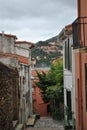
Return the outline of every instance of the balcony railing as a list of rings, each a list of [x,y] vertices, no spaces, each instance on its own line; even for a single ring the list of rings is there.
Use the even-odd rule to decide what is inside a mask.
[[[80,48],[87,47],[87,17],[80,17],[78,18],[74,21],[72,25],[73,31],[73,44],[74,50],[76,48]]]

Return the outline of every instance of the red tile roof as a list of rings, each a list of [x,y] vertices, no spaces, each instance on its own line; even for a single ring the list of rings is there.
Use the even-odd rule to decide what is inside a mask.
[[[12,57],[10,58],[14,57],[12,58],[17,58],[19,62],[26,64],[29,64],[29,58],[28,58],[15,54],[6,53],[0,52],[0,57]]]
[[[49,71],[50,70],[41,69],[43,70],[35,69],[37,70],[32,70],[32,76],[36,79],[38,79],[37,72],[41,74],[43,72],[47,74]]]
[[[70,25],[66,25],[65,28],[72,31],[72,24],[68,24]]]
[[[16,39],[17,39],[16,35],[8,34],[0,33],[0,35],[4,35],[8,37],[12,37]]]
[[[24,41],[16,41],[15,44],[25,44],[23,43],[30,44],[34,44],[32,42]]]
[[[29,44],[33,45],[34,43],[26,41],[16,41],[15,44]]]
[[[30,48],[30,49],[35,46],[34,43],[26,41],[15,41],[15,44],[27,44],[31,45]]]
[[[36,82],[40,81],[39,80],[38,75],[37,77],[37,72],[36,71],[38,71],[38,73],[42,74],[41,73],[43,72],[47,74],[49,71],[50,70],[41,69],[43,70],[35,69],[37,70],[32,70],[32,73],[31,71],[33,78],[34,76],[34,80],[32,82],[32,86],[35,87],[36,87],[35,81]]]

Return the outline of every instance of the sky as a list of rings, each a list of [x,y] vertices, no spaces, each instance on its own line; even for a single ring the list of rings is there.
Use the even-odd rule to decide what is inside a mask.
[[[50,38],[59,34],[59,33],[66,25],[70,24],[76,19],[77,15],[77,0],[6,0],[0,0],[0,31],[3,31],[8,34],[12,34],[17,36],[19,41],[20,40],[33,42],[35,43],[41,40],[45,40]]]

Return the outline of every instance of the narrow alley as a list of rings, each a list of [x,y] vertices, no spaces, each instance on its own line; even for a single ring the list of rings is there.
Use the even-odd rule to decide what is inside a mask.
[[[58,121],[53,120],[52,118],[46,117],[41,117],[41,118],[37,120],[34,126],[35,127],[29,127],[26,129],[24,130],[64,130],[63,123]]]

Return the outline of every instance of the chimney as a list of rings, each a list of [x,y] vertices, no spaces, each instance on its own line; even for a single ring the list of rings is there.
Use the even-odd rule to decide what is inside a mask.
[[[4,31],[2,31],[2,37],[4,37]]]
[[[4,39],[4,31],[2,31],[2,35],[1,39],[2,43],[2,49],[3,51]]]

